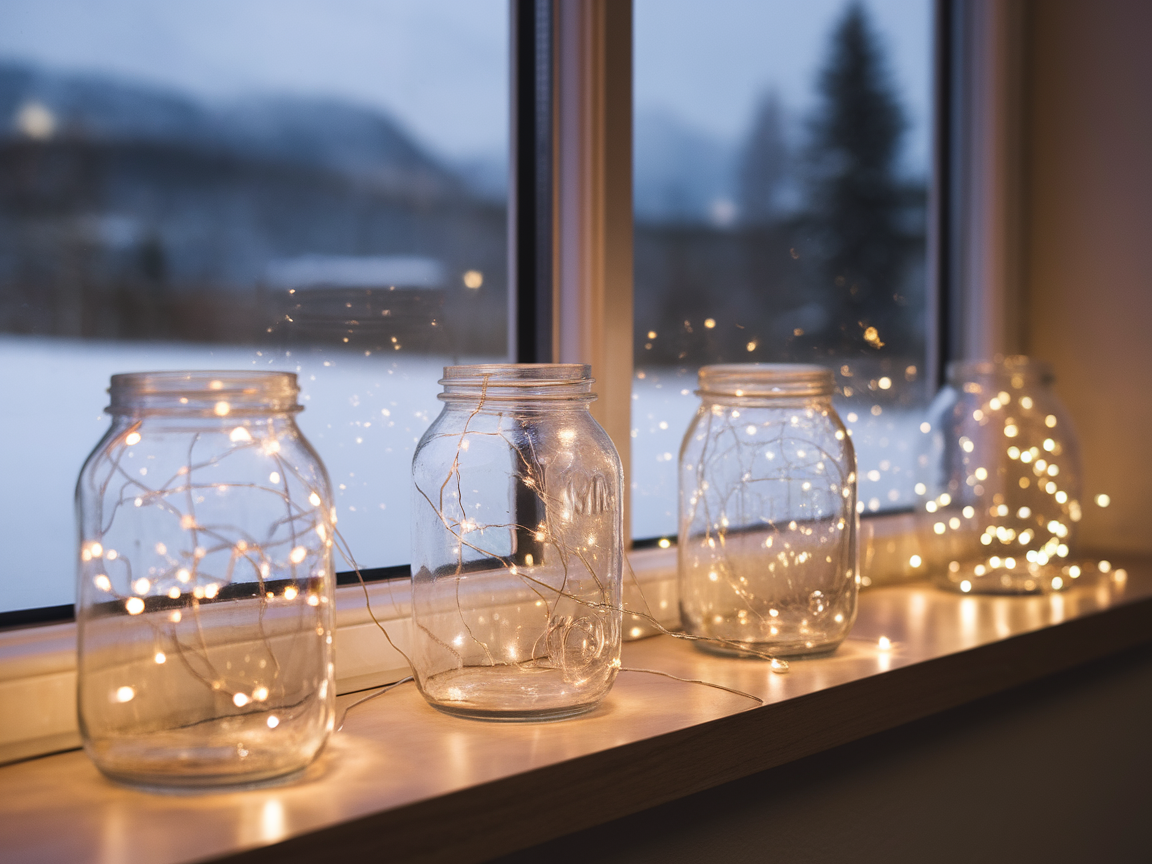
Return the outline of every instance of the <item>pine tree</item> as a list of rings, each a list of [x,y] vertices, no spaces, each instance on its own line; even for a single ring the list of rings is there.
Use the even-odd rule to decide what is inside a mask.
[[[841,351],[870,345],[875,349],[894,337],[903,317],[893,298],[899,290],[908,244],[900,228],[900,214],[905,196],[896,173],[896,162],[905,125],[904,115],[889,78],[882,49],[862,5],[853,2],[833,33],[830,57],[818,80],[822,104],[812,123],[809,155],[813,178],[811,222],[822,262],[820,280],[832,294]]]
[[[789,156],[785,135],[784,111],[778,96],[774,91],[768,91],[762,96],[755,113],[750,133],[741,152],[738,170],[738,182],[741,220],[746,224],[755,225],[769,223],[777,214],[779,189],[787,173]]]

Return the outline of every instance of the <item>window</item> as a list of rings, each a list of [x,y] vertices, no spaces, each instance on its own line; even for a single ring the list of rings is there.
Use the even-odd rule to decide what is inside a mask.
[[[509,338],[506,212],[509,7],[502,2],[396,0],[370,7],[296,4],[288,15],[260,0],[223,5],[214,14],[201,4],[139,5],[140,0],[79,4],[10,2],[0,16],[0,235],[0,355],[22,373],[5,379],[1,467],[24,492],[0,502],[0,518],[14,571],[44,578],[11,580],[0,611],[65,605],[71,600],[71,543],[71,490],[78,467],[105,427],[103,391],[111,372],[145,368],[264,366],[299,371],[305,404],[300,426],[324,456],[339,498],[341,526],[364,568],[384,568],[407,563],[407,462],[415,441],[437,411],[435,382],[445,362],[506,358],[512,340],[522,360],[564,352],[550,336],[528,345],[561,304],[519,315],[521,333]],[[642,540],[676,532],[675,456],[694,405],[695,371],[703,362],[818,361],[838,369],[841,412],[853,430],[861,465],[861,506],[872,513],[911,505],[911,441],[932,385],[933,338],[925,263],[931,96],[931,1],[784,3],[635,3],[635,290],[631,489],[633,536]],[[843,165],[861,131],[878,134],[879,208],[864,200],[864,222],[882,222],[879,264],[835,243],[860,187]],[[543,229],[519,302],[541,298],[554,266]],[[860,100],[888,119],[867,129],[843,128]],[[550,155],[533,152],[535,195],[554,181]],[[546,2],[511,7],[546,19],[554,34],[564,23]],[[544,124],[537,144],[561,128]]]
[[[272,368],[298,372],[305,408],[299,424],[325,461],[336,492],[341,529],[364,568],[406,565],[408,558],[408,465],[416,440],[439,410],[436,382],[445,363],[505,359],[508,351],[507,271],[508,7],[504,0],[392,0],[376,3],[246,0],[150,3],[145,0],[13,0],[0,7],[0,355],[8,371],[0,385],[0,470],[9,491],[0,502],[0,539],[7,554],[0,613],[50,606],[66,617],[74,589],[72,490],[82,462],[107,427],[105,390],[112,372],[183,368]]]
[[[932,0],[787,2],[638,0],[635,5],[635,112],[634,119],[635,295],[632,442],[632,526],[636,539],[673,535],[677,529],[676,461],[681,438],[698,403],[694,392],[699,365],[720,362],[810,362],[832,367],[837,371],[838,409],[852,432],[859,463],[859,508],[872,513],[912,507],[914,442],[923,409],[933,392],[934,323],[930,321],[927,261],[928,187],[931,161],[933,30]]]
[[[634,537],[655,538],[676,532],[675,455],[693,409],[696,366],[721,360],[812,361],[835,364],[864,471],[860,497],[873,512],[908,506],[911,420],[936,383],[924,246],[931,96],[931,0],[882,3],[635,0],[635,28],[628,3],[558,3],[542,0],[416,0],[282,4],[264,0],[153,4],[144,0],[13,0],[0,8],[0,354],[15,373],[0,378],[0,470],[21,493],[0,499],[0,540],[9,554],[0,614],[46,606],[66,617],[73,587],[71,488],[84,458],[106,427],[104,389],[111,373],[129,369],[255,367],[298,369],[306,402],[300,424],[327,464],[339,497],[340,525],[363,567],[386,568],[408,562],[408,462],[416,440],[438,410],[436,380],[444,363],[507,359],[595,362],[601,419],[619,442],[631,441]],[[836,180],[836,158],[814,159],[819,118],[829,111],[819,71],[835,67],[836,38],[855,14],[874,59],[873,71],[903,124],[888,142],[891,232],[901,241],[897,285],[872,318],[845,319],[836,298],[852,297],[847,271],[835,273],[815,190]],[[340,653],[347,690],[380,683],[381,653],[375,647]],[[341,631],[373,630],[358,593],[342,610]],[[629,164],[635,116],[635,243]],[[654,607],[676,609],[674,596],[647,594]],[[635,113],[626,81],[635,63]],[[385,604],[391,585],[372,590]]]

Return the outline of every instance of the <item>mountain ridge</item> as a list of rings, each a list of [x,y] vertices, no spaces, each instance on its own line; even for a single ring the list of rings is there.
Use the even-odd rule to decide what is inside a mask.
[[[166,143],[232,155],[317,167],[355,178],[407,175],[426,189],[431,185],[448,194],[463,192],[468,179],[429,153],[388,113],[330,97],[272,95],[251,95],[215,104],[172,90],[96,74],[52,71],[26,63],[0,60],[0,140],[29,136],[20,127],[20,112],[33,105],[41,113],[42,137],[113,144],[127,142]]]

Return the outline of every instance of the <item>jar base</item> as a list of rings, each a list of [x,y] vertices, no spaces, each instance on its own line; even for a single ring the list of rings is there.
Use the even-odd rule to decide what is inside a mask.
[[[262,713],[213,720],[176,728],[137,734],[96,738],[85,741],[85,751],[102,774],[119,783],[156,790],[204,790],[216,788],[237,788],[289,781],[308,767],[323,748],[328,736],[323,716],[303,729],[297,730],[282,722],[274,732]]]
[[[1060,569],[1048,566],[1009,569],[1005,568],[995,569],[977,576],[972,567],[962,567],[957,573],[949,572],[943,575],[937,575],[934,581],[938,588],[966,594],[1021,595],[1055,593],[1069,588],[1075,583],[1071,576],[1063,574]]]
[[[270,788],[295,783],[305,775],[308,766],[295,767],[290,769],[250,775],[179,775],[157,771],[139,772],[118,772],[97,766],[103,775],[116,783],[142,791],[158,794],[179,795],[207,794],[217,791],[243,791]]]
[[[740,643],[748,646],[746,651],[735,645],[707,642],[694,642],[696,648],[705,653],[719,656],[753,660],[765,660],[765,656],[788,660],[816,659],[832,655],[844,639],[838,639],[832,642],[812,643]]]
[[[432,707],[445,714],[459,718],[489,722],[520,723],[545,722],[557,721],[579,716],[594,710],[599,705],[598,701],[594,703],[570,708],[543,711],[489,711],[465,708],[454,705],[430,702]]]
[[[535,722],[567,719],[594,710],[606,694],[615,676],[602,673],[589,678],[599,677],[603,682],[594,695],[573,692],[574,684],[558,669],[527,668],[516,666],[478,666],[453,670],[433,676],[419,683],[421,692],[432,707],[447,714],[468,719],[501,722]]]

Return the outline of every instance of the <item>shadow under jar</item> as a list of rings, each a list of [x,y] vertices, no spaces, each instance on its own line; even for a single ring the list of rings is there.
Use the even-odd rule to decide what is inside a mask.
[[[1080,501],[1081,471],[1076,437],[1069,418],[1052,389],[1053,374],[1048,364],[1022,356],[1011,356],[1000,360],[966,361],[949,365],[948,382],[931,405],[919,452],[916,488],[921,539],[925,561],[939,586],[965,593],[1042,593],[1069,588],[1082,571],[1073,562],[1076,529],[1082,515]]]
[[[680,453],[680,516],[678,554],[680,605],[683,626],[688,633],[714,641],[696,643],[706,650],[744,656],[754,653],[783,657],[813,656],[832,652],[846,636],[855,618],[857,591],[855,456],[851,441],[832,404],[833,374],[820,366],[759,364],[706,365],[699,374],[701,405],[686,434]]]
[[[563,718],[593,709],[608,692],[620,667],[622,562],[622,468],[614,445],[587,409],[594,397],[588,366],[572,364],[512,365],[448,366],[442,378],[444,409],[419,442],[413,462],[413,671],[418,688],[431,705],[453,715],[490,720],[538,720]]]
[[[78,710],[84,748],[102,772],[120,781],[151,786],[190,787],[259,782],[301,770],[317,755],[333,728],[333,651],[332,499],[326,471],[295,423],[297,387],[294,374],[271,372],[163,372],[112,376],[111,427],[82,468],[76,493],[79,526],[78,635]]]

